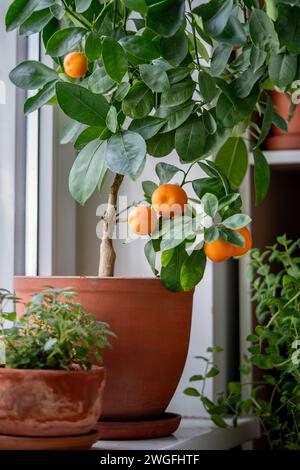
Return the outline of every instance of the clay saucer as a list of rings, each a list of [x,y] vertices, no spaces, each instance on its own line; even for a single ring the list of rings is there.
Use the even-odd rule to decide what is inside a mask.
[[[126,440],[149,439],[165,437],[170,435],[176,431],[179,426],[181,419],[180,415],[173,413],[165,413],[161,416],[153,419],[137,421],[98,421],[95,428],[98,430],[101,440]]]
[[[88,450],[99,438],[99,433],[96,429],[86,434],[74,436],[46,437],[37,437],[0,435],[0,450]]]

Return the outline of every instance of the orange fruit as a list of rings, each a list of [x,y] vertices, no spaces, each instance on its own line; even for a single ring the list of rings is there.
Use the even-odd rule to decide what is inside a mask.
[[[242,228],[234,230],[236,231],[242,235],[245,240],[245,244],[244,247],[241,247],[233,246],[233,256],[241,256],[246,254],[252,247],[252,237],[250,232],[248,228],[246,227],[244,227]]]
[[[204,243],[204,250],[207,257],[212,261],[216,263],[219,263],[227,260],[233,256],[233,245],[222,240],[216,240],[210,243]]]
[[[64,59],[64,67],[65,73],[69,76],[73,78],[78,78],[82,77],[87,73],[88,67],[88,62],[86,56],[82,52],[78,51],[74,51],[67,54]]]
[[[128,215],[128,224],[131,230],[135,233],[141,235],[148,235],[153,232],[155,228],[157,220],[156,214],[152,208],[145,206],[141,206],[136,208]]]
[[[155,211],[161,215],[162,217],[169,218],[180,216],[183,213],[188,200],[187,195],[183,188],[175,184],[163,184],[158,187],[152,194],[152,205]]]

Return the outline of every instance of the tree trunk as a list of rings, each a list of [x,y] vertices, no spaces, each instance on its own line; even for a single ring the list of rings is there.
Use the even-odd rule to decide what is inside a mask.
[[[119,174],[116,174],[114,181],[110,189],[110,193],[109,193],[107,209],[104,215],[103,233],[100,249],[99,277],[110,277],[114,275],[114,268],[115,264],[116,256],[113,245],[112,238],[113,231],[116,223],[116,216],[117,198],[120,186],[123,180],[124,176]]]

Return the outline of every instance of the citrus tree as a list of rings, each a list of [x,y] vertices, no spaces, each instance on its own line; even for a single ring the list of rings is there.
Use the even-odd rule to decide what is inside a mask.
[[[64,143],[71,139],[79,152],[70,173],[69,188],[74,200],[83,205],[96,190],[101,191],[106,175],[113,172],[114,176],[104,217],[99,276],[113,276],[115,257],[112,236],[116,221],[117,196],[124,177],[135,180],[142,174],[146,158],[162,158],[175,150],[173,163],[158,162],[155,167],[156,181],[143,181],[146,202],[129,215],[129,227],[136,236],[146,236],[145,254],[155,274],[159,266],[161,281],[171,290],[191,290],[201,279],[205,270],[206,256],[217,262],[242,255],[251,247],[251,236],[247,228],[251,218],[241,212],[242,203],[238,190],[247,170],[249,149],[253,151],[255,166],[254,174],[257,204],[265,198],[269,183],[269,168],[260,147],[267,135],[272,123],[286,130],[286,122],[274,111],[271,99],[266,91],[274,86],[289,92],[298,72],[300,1],[266,1],[264,6],[257,0],[212,0],[207,2],[175,0],[14,0],[5,15],[8,32],[17,28],[22,36],[40,32],[46,52],[53,60],[53,68],[36,61],[23,61],[10,74],[11,81],[20,88],[38,91],[26,100],[24,107],[27,114],[46,104],[58,105],[71,120],[64,132]],[[189,174],[192,167],[199,168],[199,177],[193,180]],[[196,195],[188,200],[185,189],[190,184]],[[261,125],[252,117],[255,110],[260,116]],[[245,138],[246,128],[250,129],[251,141]],[[179,185],[169,183],[175,177]],[[216,154],[215,162],[207,158]],[[161,261],[155,264],[158,253]]]

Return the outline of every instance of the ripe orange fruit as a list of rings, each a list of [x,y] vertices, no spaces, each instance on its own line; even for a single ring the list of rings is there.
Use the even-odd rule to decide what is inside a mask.
[[[141,235],[148,235],[154,231],[156,224],[157,220],[156,215],[152,208],[145,206],[141,206],[136,208],[128,215],[128,224],[131,230],[135,233]]]
[[[162,217],[169,218],[180,216],[183,213],[188,200],[187,195],[183,188],[175,184],[162,184],[153,192],[152,197],[152,205],[155,211],[159,213]]]
[[[82,52],[78,51],[74,51],[67,54],[64,59],[64,67],[65,73],[69,76],[73,78],[78,78],[82,77],[87,73],[88,67],[88,62],[86,56]]]
[[[245,244],[244,247],[241,247],[233,246],[233,256],[241,256],[247,253],[252,247],[252,237],[250,232],[248,228],[245,227],[238,229],[235,230],[243,236],[245,240]]]
[[[233,256],[233,245],[222,240],[216,240],[210,243],[204,243],[204,250],[207,257],[212,261],[216,263],[219,263],[227,260]]]

